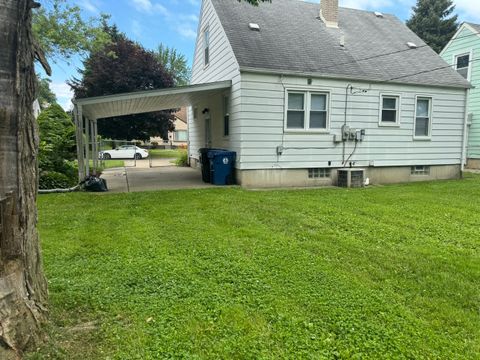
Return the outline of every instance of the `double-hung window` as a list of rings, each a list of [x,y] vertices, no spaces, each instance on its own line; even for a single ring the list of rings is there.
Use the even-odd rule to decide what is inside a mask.
[[[456,71],[466,79],[469,79],[470,65],[470,54],[462,54],[464,55],[459,55],[455,57],[455,67]]]
[[[432,108],[432,98],[424,97],[417,97],[416,102],[415,128],[415,137],[420,139],[425,138],[430,138],[431,132]]]
[[[329,94],[322,92],[298,91],[287,91],[286,130],[301,131],[324,131],[328,130],[328,110]]]
[[[399,109],[400,97],[391,95],[382,95],[381,100],[381,108],[380,125],[385,126],[393,126],[399,124]]]
[[[204,65],[206,66],[209,64],[210,60],[210,37],[209,28],[206,28],[204,31]]]

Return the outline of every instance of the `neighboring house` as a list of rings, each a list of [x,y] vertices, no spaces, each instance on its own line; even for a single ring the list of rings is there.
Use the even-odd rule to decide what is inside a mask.
[[[468,147],[467,154],[469,167],[480,168],[480,65],[477,60],[480,59],[480,25],[469,23],[462,24],[457,32],[440,54],[447,63],[452,64],[452,67],[466,79],[470,81],[473,87],[469,92],[468,99],[468,116],[469,121],[468,136]]]
[[[338,7],[338,0],[323,0],[321,5],[297,0],[278,0],[255,7],[244,2],[217,0],[203,0],[192,74],[192,85],[229,80],[232,86],[222,94],[193,102],[189,112],[189,156],[194,167],[198,163],[200,147],[224,148],[237,152],[236,172],[237,180],[242,186],[315,186],[335,183],[338,169],[351,166],[364,169],[371,183],[387,183],[433,179],[458,178],[461,172],[465,126],[465,109],[466,93],[471,84],[454,71],[429,47],[394,16]]]
[[[40,104],[37,98],[33,103],[33,114],[36,120],[40,114],[42,110]]]
[[[183,108],[175,114],[174,126],[175,130],[168,132],[168,139],[164,139],[160,137],[150,138],[150,143],[155,142],[161,145],[169,145],[179,147],[187,147],[188,143],[188,136],[187,115],[186,108]]]

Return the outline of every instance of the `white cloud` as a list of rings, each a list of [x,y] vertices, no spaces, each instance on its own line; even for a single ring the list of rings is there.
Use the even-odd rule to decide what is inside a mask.
[[[70,110],[72,108],[72,104],[71,101],[73,97],[73,92],[68,84],[65,83],[53,82],[49,85],[51,90],[57,96],[57,100],[60,105],[66,110]]]
[[[138,11],[146,13],[157,14],[161,14],[165,16],[170,16],[170,13],[166,7],[159,3],[154,3],[150,0],[132,0],[132,4],[135,8]]]
[[[350,8],[360,9],[364,10],[369,9],[379,9],[387,7],[391,7],[394,3],[390,0],[341,0],[340,2],[340,6]]]
[[[81,0],[83,1],[79,2],[80,7],[82,7],[88,11],[93,13],[95,14],[99,14],[100,11],[99,10],[97,2],[94,0]]]
[[[466,0],[455,0],[456,9],[460,16],[461,21],[465,21],[480,22],[480,7],[478,1]]]
[[[184,26],[178,26],[175,30],[183,37],[189,39],[196,39],[197,35],[197,31],[191,28],[188,28]]]
[[[134,40],[138,40],[141,38],[142,34],[142,29],[141,25],[138,20],[133,20],[131,24],[131,26],[132,32],[136,39]]]

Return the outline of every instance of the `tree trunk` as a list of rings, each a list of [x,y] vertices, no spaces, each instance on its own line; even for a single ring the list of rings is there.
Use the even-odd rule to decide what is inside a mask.
[[[42,267],[38,234],[36,229],[37,217],[36,201],[38,170],[37,162],[38,144],[38,130],[32,107],[35,95],[36,82],[34,67],[35,51],[31,28],[31,9],[39,5],[31,0],[0,0],[0,80],[0,359],[19,359],[27,348],[36,344],[40,337],[40,326],[46,317],[47,286]]]

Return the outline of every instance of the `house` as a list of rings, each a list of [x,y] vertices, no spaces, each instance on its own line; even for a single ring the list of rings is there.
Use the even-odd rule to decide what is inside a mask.
[[[467,151],[468,163],[468,167],[476,168],[480,168],[480,65],[475,61],[479,58],[480,50],[480,25],[469,23],[463,23],[453,37],[440,54],[445,61],[452,65],[453,68],[472,84],[473,88],[469,90],[468,99],[468,146]]]
[[[217,0],[203,0],[192,72],[192,85],[229,82],[219,95],[192,101],[188,114],[189,134],[189,155],[192,166],[199,166],[199,148],[210,147],[227,149],[237,152],[236,175],[238,183],[247,187],[314,186],[336,184],[338,170],[344,168],[363,169],[371,184],[458,178],[463,166],[466,125],[466,96],[470,84],[399,20],[395,16],[338,7],[338,0],[323,0],[318,4],[295,0],[277,0],[254,7],[244,2]]]
[[[173,122],[174,130],[168,132],[168,138],[164,139],[160,137],[154,137],[150,139],[150,143],[156,143],[160,145],[167,145],[169,146],[186,148],[188,144],[188,135],[187,116],[187,112],[186,108],[182,108],[182,109],[174,114],[175,118]]]

